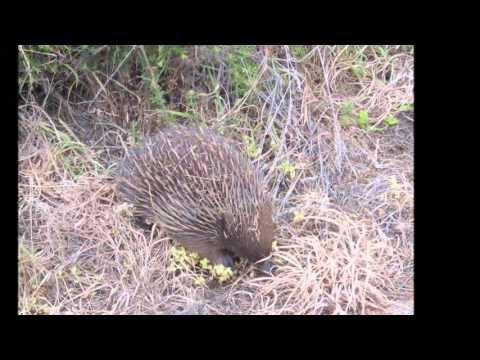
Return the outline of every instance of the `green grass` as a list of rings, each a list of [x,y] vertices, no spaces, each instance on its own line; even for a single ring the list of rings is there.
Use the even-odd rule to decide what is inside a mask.
[[[308,50],[307,46],[301,45],[290,45],[289,47],[294,57],[298,60],[299,60],[305,56],[308,52]]]
[[[364,110],[361,110],[358,115],[357,120],[357,125],[361,128],[366,128],[369,122],[369,118],[368,111]]]
[[[398,124],[399,122],[398,118],[397,118],[394,116],[391,115],[386,118],[385,118],[384,122],[389,126],[393,126]]]
[[[74,46],[46,45],[27,45],[19,47],[20,56],[19,69],[19,87],[20,93],[24,93],[26,87],[30,89],[34,86],[42,83],[49,83],[54,84],[53,79],[66,88],[81,85],[88,89],[88,78],[96,78],[103,83],[109,81],[116,82],[118,75],[125,79],[126,83],[135,81],[136,76],[148,87],[150,95],[150,102],[153,109],[161,109],[166,108],[165,91],[162,85],[162,78],[168,70],[171,57],[187,58],[187,53],[184,46],[173,45],[143,46],[92,46],[88,45]],[[105,80],[111,75],[111,79]]]
[[[97,175],[105,171],[105,167],[100,163],[94,154],[90,150],[86,144],[80,142],[76,139],[67,131],[63,131],[44,123],[39,125],[40,130],[47,139],[53,146],[55,150],[53,154],[60,162],[69,175],[74,179],[75,179],[84,174],[91,172]]]
[[[257,146],[254,138],[248,136],[244,136],[244,141],[246,145],[246,152],[247,154],[250,158],[254,158],[258,157],[261,153],[261,148],[260,150]]]
[[[293,164],[288,160],[284,160],[278,167],[281,172],[288,176],[292,179],[295,177],[296,171],[295,165]]]
[[[339,122],[340,120],[340,125],[343,127],[347,127],[353,123],[354,119],[353,111],[354,105],[352,101],[346,100],[348,101],[345,101],[341,104]]]
[[[253,58],[254,46],[239,46],[234,48],[227,56],[226,62],[231,80],[232,89],[237,98],[242,98],[250,88],[256,75],[259,70],[259,65]]]
[[[351,70],[353,74],[358,80],[362,80],[364,78],[365,74],[365,70],[363,64],[359,63],[354,63],[356,64],[352,65]]]

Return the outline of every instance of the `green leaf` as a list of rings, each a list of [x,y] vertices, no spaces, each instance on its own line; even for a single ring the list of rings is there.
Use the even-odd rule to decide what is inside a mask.
[[[353,119],[353,102],[351,101],[346,101],[341,105],[340,112],[340,119],[339,119],[341,127],[345,127],[351,124]]]
[[[213,267],[213,275],[221,282],[223,282],[229,279],[233,276],[233,272],[231,268],[230,267],[226,267],[222,264],[218,264]]]
[[[395,117],[391,115],[389,116],[388,117],[384,119],[384,121],[387,125],[392,126],[397,125],[399,122],[399,120]]]
[[[363,79],[363,78],[365,74],[364,69],[361,65],[356,64],[352,66],[351,70],[354,76],[359,80]]]
[[[199,276],[195,278],[194,283],[194,284],[198,286],[202,286],[206,284],[206,281],[204,277],[203,276]]]
[[[306,55],[308,50],[305,46],[301,45],[290,45],[289,47],[291,51],[293,54],[297,59],[302,58]]]
[[[175,111],[169,110],[161,110],[162,113],[170,114],[170,115],[178,117],[187,118],[191,118],[192,116],[192,115],[188,113]]]
[[[359,112],[359,113],[357,121],[358,126],[362,128],[365,128],[368,123],[369,119],[367,110],[363,110]]]
[[[38,45],[39,49],[46,52],[51,52],[53,49],[51,45]]]
[[[400,106],[397,111],[400,112],[409,111],[413,110],[413,104],[404,104]]]
[[[261,149],[257,148],[257,146],[254,139],[250,137],[246,136],[244,136],[244,140],[246,144],[246,151],[248,156],[252,158],[255,158],[261,154]]]
[[[372,126],[367,128],[367,132],[382,132],[383,130],[383,129]]]
[[[291,178],[293,178],[295,175],[295,166],[292,164],[287,160],[284,160],[279,166],[279,168],[280,170]]]
[[[382,57],[386,57],[388,54],[388,50],[385,48],[381,46],[376,46],[375,49],[378,54]]]
[[[200,262],[200,266],[201,264],[202,269],[208,269],[209,267],[209,260],[206,258],[202,259]]]
[[[270,141],[270,146],[272,150],[276,150],[278,148],[279,142],[280,141],[279,137],[275,128],[272,128],[271,140]]]

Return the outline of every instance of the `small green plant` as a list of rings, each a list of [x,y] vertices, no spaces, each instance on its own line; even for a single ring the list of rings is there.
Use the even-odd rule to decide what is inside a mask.
[[[208,75],[208,82],[207,82],[210,92],[208,97],[212,97],[215,105],[216,113],[219,114],[223,113],[224,109],[224,100],[220,92],[221,87],[219,82],[216,77],[215,73],[215,69],[209,66],[205,66],[206,71]]]
[[[300,211],[295,210],[294,213],[293,223],[298,223],[303,221],[305,217],[304,213]]]
[[[296,170],[294,165],[289,162],[289,160],[284,160],[279,166],[280,171],[287,175],[288,176],[292,179],[295,177]]]
[[[29,263],[35,264],[38,258],[40,257],[41,253],[42,252],[36,252],[32,250],[29,250],[23,243],[23,237],[22,240],[19,241],[19,246],[20,254],[26,257],[26,261],[31,262]]]
[[[129,126],[128,133],[128,141],[133,145],[137,144],[139,142],[140,138],[140,130],[139,123],[136,121],[132,121]]]
[[[171,272],[182,271],[188,271],[188,270],[197,272],[197,274],[194,278],[193,283],[198,286],[202,286],[206,284],[207,280],[212,280],[214,279],[222,283],[229,280],[233,277],[234,273],[230,267],[226,267],[222,264],[211,264],[207,258],[200,258],[198,253],[188,251],[183,247],[172,247],[170,255],[170,264],[167,270]]]
[[[200,286],[204,286],[206,284],[206,280],[204,276],[200,275],[196,277],[195,276],[194,283],[195,285]]]
[[[55,148],[55,156],[72,178],[76,179],[81,175],[89,171],[93,171],[96,175],[106,169],[95,159],[95,155],[91,153],[87,146],[76,139],[69,129],[63,131],[46,123],[41,123],[39,126],[40,131]],[[61,119],[58,121],[63,125],[65,125]]]
[[[389,51],[386,47],[382,46],[373,46],[373,48],[376,54],[377,54],[381,57],[387,57],[389,53]]]
[[[271,131],[270,144],[270,148],[274,151],[278,148],[280,139],[275,128],[276,127],[272,127]]]
[[[209,260],[207,258],[203,258],[200,262],[200,265],[202,269],[207,270],[209,269],[211,265],[209,264]]]
[[[389,191],[384,194],[385,197],[387,201],[398,201],[401,197],[401,187],[397,180],[396,176],[394,175],[393,175],[389,177],[388,181]]]
[[[23,301],[22,309],[19,312],[19,314],[24,315],[49,315],[50,313],[50,308],[48,305],[39,303],[35,297],[31,297],[26,300],[28,301]]]
[[[413,104],[404,104],[400,106],[399,107],[397,110],[398,112],[411,111],[414,109]]]
[[[372,133],[376,133],[374,132],[380,133],[378,132],[383,132],[384,129],[373,126],[369,126],[367,129],[367,132]]]
[[[76,265],[75,265],[70,268],[70,272],[73,276],[76,283],[80,283],[81,281],[80,277],[80,273]]]
[[[53,51],[53,47],[50,45],[38,45],[39,50],[46,52],[50,52]]]
[[[353,102],[349,101],[345,101],[345,102],[341,104],[339,122],[342,127],[346,127],[350,125],[353,121]]]
[[[384,119],[384,122],[389,126],[394,126],[398,124],[399,122],[398,118],[397,118],[394,116],[391,115]]]
[[[157,109],[161,109],[165,107],[166,103],[165,96],[165,92],[161,89],[154,86],[152,86],[151,89],[152,94],[151,99],[151,104],[153,108]]]
[[[171,261],[170,266],[168,270],[171,271],[182,270],[186,270],[197,264],[199,260],[199,254],[192,252],[188,252],[185,248],[180,246],[181,247],[172,247],[170,257]]]
[[[239,46],[234,48],[227,56],[227,70],[230,76],[231,84],[234,92],[237,98],[242,98],[250,88],[255,77],[259,70],[259,66],[256,62],[253,57],[254,46]]]
[[[187,108],[191,111],[195,110],[197,106],[197,100],[198,96],[194,89],[189,89],[185,94],[185,100]]]
[[[213,267],[213,272],[211,273],[215,276],[214,277],[218,279],[220,283],[222,283],[228,280],[233,276],[233,272],[231,268],[227,267],[226,267],[222,264],[218,264]]]
[[[408,53],[412,55],[413,55],[414,51],[414,46],[412,45],[401,45],[400,48],[401,51],[404,52]]]
[[[365,110],[363,110],[359,112],[357,120],[357,123],[360,128],[366,128],[367,124],[368,124],[369,120],[368,112]]]
[[[363,79],[365,75],[365,71],[364,67],[360,64],[357,63],[357,64],[352,65],[351,70],[353,74],[358,80],[362,80]]]
[[[261,149],[258,148],[253,138],[248,136],[244,136],[244,141],[246,145],[246,151],[248,156],[252,158],[254,158],[258,157],[261,153]]]
[[[141,78],[148,84],[151,96],[150,99],[151,106],[156,109],[162,109],[166,107],[165,92],[160,85],[161,81],[160,80],[163,74],[167,72],[171,57],[178,57],[183,60],[188,59],[188,54],[183,46],[173,45],[162,45],[160,46],[144,46],[140,47],[143,56],[144,64],[144,70]]]
[[[303,58],[308,52],[308,50],[306,46],[302,45],[290,45],[289,48],[294,56],[297,60]]]

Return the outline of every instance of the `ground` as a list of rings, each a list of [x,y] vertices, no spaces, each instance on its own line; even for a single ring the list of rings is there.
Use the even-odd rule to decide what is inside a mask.
[[[18,309],[19,314],[413,314],[413,200],[413,46],[60,46],[19,46],[19,214],[18,264],[19,268]],[[171,124],[207,126],[241,143],[250,159],[262,166],[274,201],[277,227],[273,277],[254,276],[247,264],[236,265],[233,278],[222,283],[212,280],[198,267],[183,263],[180,270],[173,269],[175,245],[156,224],[140,224],[131,215],[129,205],[119,202],[114,185],[116,166],[127,150],[163,127]]]

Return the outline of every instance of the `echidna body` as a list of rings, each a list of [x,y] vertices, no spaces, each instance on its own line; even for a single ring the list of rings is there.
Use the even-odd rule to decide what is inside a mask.
[[[273,240],[274,225],[272,219],[272,205],[260,170],[244,157],[235,143],[217,134],[211,130],[194,128],[169,128],[146,140],[144,144],[129,153],[121,165],[117,186],[123,200],[133,204],[137,214],[161,225],[174,240],[214,262],[229,266],[233,265],[233,256],[243,257],[253,262],[266,258],[270,254]]]

